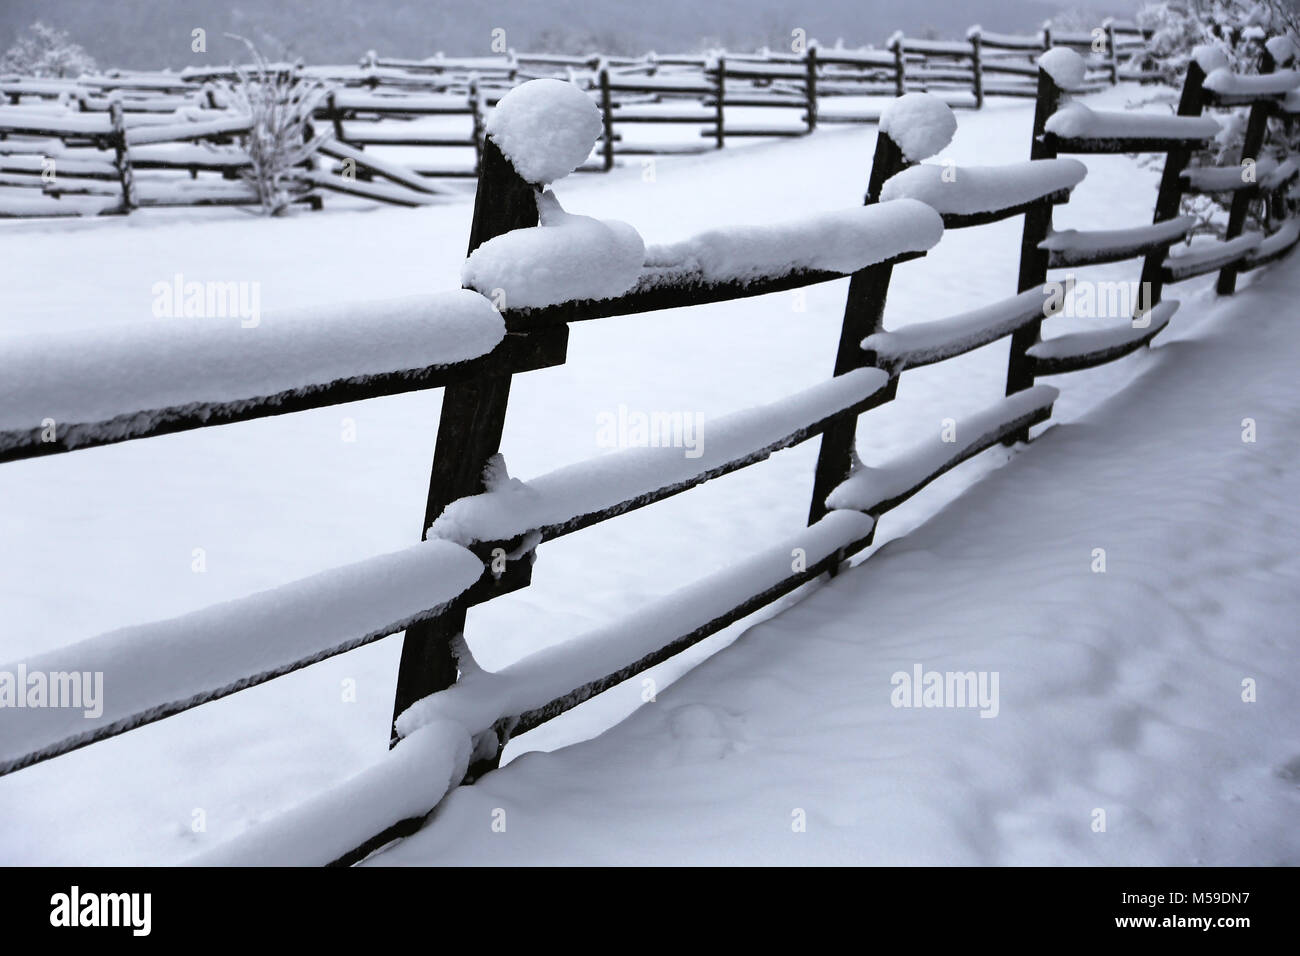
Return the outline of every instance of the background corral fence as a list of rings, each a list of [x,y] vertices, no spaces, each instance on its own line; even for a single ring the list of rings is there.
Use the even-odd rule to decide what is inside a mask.
[[[398,59],[369,54],[356,66],[276,66],[277,70],[328,87],[314,111],[314,132],[326,135],[319,156],[296,175],[302,201],[318,208],[327,192],[411,207],[437,202],[457,179],[478,177],[485,113],[511,87],[535,77],[566,77],[590,92],[602,109],[604,128],[594,156],[581,171],[609,171],[620,157],[689,154],[723,147],[729,139],[804,135],[821,125],[876,122],[880,106],[854,105],[853,99],[931,90],[959,108],[981,108],[986,96],[1035,96],[1036,56],[1053,44],[1087,52],[1090,85],[1160,78],[1142,66],[1146,37],[1133,23],[1108,20],[1093,33],[1004,35],[972,28],[966,41],[923,40],[894,34],[881,50],[808,46],[804,51],[625,57],[513,53],[491,57]],[[142,207],[258,204],[258,194],[241,176],[251,162],[238,140],[249,132],[251,119],[233,111],[218,84],[238,79],[234,68],[188,68],[178,73],[115,72],[72,79],[0,78],[0,217],[118,214]],[[677,132],[678,137],[631,137],[651,126]],[[750,115],[775,117],[761,122],[747,120]],[[728,107],[744,113],[728,119]]]
[[[750,262],[745,279],[692,258],[644,267],[632,288],[618,296],[499,310],[474,289],[265,319],[254,344],[232,345],[218,334],[161,333],[156,323],[116,330],[106,346],[134,356],[130,367],[106,363],[84,332],[39,341],[6,357],[7,404],[0,414],[0,460],[16,460],[426,388],[445,388],[419,545],[184,616],[106,634],[19,663],[10,672],[105,672],[103,716],[92,722],[70,709],[11,709],[0,724],[0,774],[6,774],[247,688],[404,630],[390,751],[377,765],[201,856],[206,863],[351,863],[417,827],[449,790],[497,766],[506,743],[841,565],[871,543],[877,519],[959,463],[999,443],[1015,442],[1050,416],[1058,390],[1035,379],[1105,364],[1142,347],[1167,324],[1178,303],[1161,298],[1164,285],[1218,270],[1220,291],[1231,292],[1237,274],[1281,256],[1300,239],[1287,191],[1299,170],[1290,159],[1249,181],[1237,167],[1187,169],[1189,151],[1212,138],[1218,125],[1199,115],[1205,106],[1249,107],[1247,155],[1260,147],[1267,116],[1285,115],[1300,73],[1240,77],[1198,61],[1189,67],[1178,116],[1095,112],[1062,100],[1071,71],[1058,55],[1039,72],[1030,161],[943,178],[945,167],[921,163],[948,142],[911,136],[904,117],[930,129],[955,124],[947,107],[932,96],[907,97],[879,134],[864,206],[769,229],[767,246],[743,230],[714,229],[710,244],[761,259],[773,249],[799,248],[795,261]],[[832,379],[782,401],[716,421],[709,446],[694,460],[668,447],[623,449],[528,481],[526,495],[502,479],[497,456],[514,374],[564,363],[569,323],[760,295],[848,277],[850,282]],[[667,498],[821,435],[808,527],[617,622],[488,674],[475,665],[462,638],[468,608],[528,585],[539,544]],[[962,421],[955,441],[927,440],[882,467],[852,467],[858,416],[894,398],[903,371],[955,357],[1010,335],[1007,395]],[[945,231],[1016,217],[1024,216],[1018,290],[1008,298],[961,314],[892,331],[883,322],[892,269],[924,255]],[[1057,155],[1138,152],[1166,155],[1152,224],[1099,232],[1051,231],[1052,210],[1087,173],[1081,163]],[[1051,314],[1048,270],[1138,258],[1155,291],[1122,325],[1041,339],[1041,323]],[[542,187],[524,180],[491,135],[485,140],[469,251],[538,224]],[[1184,190],[1222,190],[1235,196],[1227,238],[1168,253],[1192,225],[1175,213]],[[1267,201],[1269,234],[1244,233],[1236,199]]]

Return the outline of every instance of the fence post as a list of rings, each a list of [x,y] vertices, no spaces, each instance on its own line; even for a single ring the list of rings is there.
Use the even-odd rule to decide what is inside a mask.
[[[1257,160],[1267,131],[1267,122],[1274,105],[1268,100],[1259,100],[1251,104],[1239,163],[1244,163],[1246,159]],[[1242,235],[1252,196],[1249,190],[1239,190],[1233,193],[1225,235],[1225,242]],[[1215,290],[1220,296],[1234,293],[1239,270],[1235,264],[1228,264],[1220,271]],[[1266,49],[1260,67],[1261,73],[1271,73],[1275,67],[1271,56]]]
[[[818,114],[817,70],[818,66],[816,46],[809,43],[805,53],[805,63],[806,73],[805,84],[807,133],[811,133],[816,129]]]
[[[1043,39],[1043,46],[1045,52],[1050,49],[1052,45],[1051,36],[1051,25],[1050,21],[1045,21],[1042,28],[1041,32]]]
[[[1104,25],[1106,33],[1110,75],[1112,85],[1116,85],[1119,81],[1118,74],[1118,56],[1114,23],[1112,19],[1108,19]]]
[[[860,343],[866,336],[883,330],[883,314],[893,266],[889,264],[875,264],[851,275],[833,373],[838,376],[868,364]],[[828,512],[824,499],[850,472],[854,450],[857,416],[832,423],[822,435],[814,476],[812,498],[808,521],[811,526]],[[879,132],[864,205],[876,204],[885,181],[908,165],[900,149],[887,134]],[[896,379],[872,398],[870,408],[892,400],[896,387]]]
[[[327,95],[327,106],[334,131],[335,138],[340,142],[346,143],[342,127],[341,114],[336,103],[336,91],[332,88]]]
[[[603,123],[603,150],[604,170],[608,172],[614,168],[614,121],[609,71],[607,65],[602,65],[599,74],[602,119]]]
[[[1017,291],[1024,292],[1044,283],[1047,277],[1049,253],[1039,248],[1050,232],[1052,217],[1052,204],[1044,199],[1030,207],[1026,213],[1023,229]],[[1032,361],[1026,351],[1040,339],[1042,317],[1014,331],[1010,341],[1006,394],[1010,395],[1033,386]],[[1031,146],[1031,159],[1055,158],[1055,150],[1044,141],[1046,120],[1058,109],[1062,92],[1047,71],[1039,68],[1038,83]],[[1008,435],[1002,442],[1006,445],[1028,440],[1028,426],[1018,432]]]
[[[366,75],[364,82],[367,87],[373,91],[379,86],[379,78],[377,74],[377,54],[373,49],[367,52],[363,65]]]
[[[1183,191],[1181,175],[1190,158],[1190,147],[1180,146],[1168,151],[1157,195],[1153,219],[1154,224],[1174,218],[1178,213]],[[1140,283],[1139,308],[1145,310],[1160,302],[1163,290],[1162,269],[1169,247],[1161,247],[1144,257]],[[1194,59],[1189,62],[1177,112],[1179,116],[1200,116],[1204,106],[1203,84],[1206,74]]]
[[[982,37],[978,31],[973,31],[969,37],[972,47],[972,90],[975,101],[975,109],[982,109],[984,98],[982,71]]]
[[[470,78],[468,86],[468,96],[472,121],[472,134],[475,156],[475,175],[481,174],[482,169],[484,123],[482,111],[482,98],[480,93],[478,76],[476,75]]]
[[[905,74],[905,57],[902,33],[896,33],[890,40],[890,48],[894,54],[895,66],[895,96],[902,97],[906,91]]]
[[[724,108],[725,94],[725,55],[719,53],[715,62],[716,69],[715,86],[715,131],[716,149],[724,149],[725,141],[725,112]]]
[[[122,191],[122,210],[125,214],[138,205],[130,156],[123,110],[120,100],[114,99],[109,106],[109,116],[112,127],[111,141],[113,145],[115,156],[114,161]]]
[[[309,205],[312,211],[323,211],[323,199],[318,189],[312,186],[308,198]],[[316,137],[314,124],[309,120],[304,125],[303,139],[304,145],[310,144]],[[299,166],[309,172],[316,170],[316,153],[305,157]],[[191,167],[191,178],[197,178],[197,169]]]
[[[445,387],[421,535],[424,539],[431,523],[454,500],[484,491],[483,470],[489,459],[499,451],[511,381],[510,372],[500,372]],[[450,644],[464,629],[466,614],[462,608],[408,629],[405,633],[395,693],[393,720],[417,700],[454,684],[459,669]],[[491,238],[513,230],[538,224],[536,188],[522,179],[489,135],[484,141],[482,169],[478,180],[469,245],[470,252]],[[390,731],[390,746],[398,741],[395,725]]]

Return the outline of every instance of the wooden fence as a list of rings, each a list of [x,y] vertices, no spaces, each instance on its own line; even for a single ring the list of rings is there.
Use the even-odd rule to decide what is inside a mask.
[[[190,379],[212,356],[212,342],[189,339],[155,355],[156,325],[142,331],[137,366],[113,377],[80,341],[41,339],[38,362],[6,369],[34,419],[21,427],[0,421],[0,461],[22,459],[427,388],[445,388],[419,545],[187,616],[109,634],[21,663],[26,672],[106,670],[108,694],[98,722],[58,709],[15,710],[0,725],[0,776],[244,689],[403,630],[390,754],[373,768],[215,850],[201,862],[351,863],[417,827],[450,789],[493,769],[510,740],[677,653],[821,575],[834,573],[871,542],[877,520],[949,469],[994,445],[1027,439],[1030,427],[1049,419],[1058,390],[1035,379],[1098,366],[1140,349],[1166,326],[1178,303],[1162,299],[1164,286],[1218,270],[1220,292],[1231,292],[1236,275],[1281,256],[1300,240],[1289,191],[1298,169],[1289,159],[1247,179],[1241,166],[1188,170],[1188,151],[1212,137],[1214,125],[1198,115],[1205,105],[1250,107],[1245,161],[1258,155],[1268,116],[1289,116],[1300,74],[1211,79],[1194,63],[1186,78],[1179,115],[1078,113],[1046,70],[1039,71],[1029,162],[947,181],[883,132],[878,138],[863,208],[844,213],[873,243],[849,269],[812,259],[741,279],[692,262],[646,266],[633,288],[612,298],[497,311],[475,291],[462,290],[419,303],[364,305],[367,323],[383,323],[392,353],[334,356],[325,369],[297,358],[327,350],[332,321],[356,323],[358,312],[344,308],[256,346],[275,350],[274,381],[224,382],[218,400]],[[492,480],[514,374],[564,363],[570,323],[761,295],[844,278],[850,279],[832,379],[763,410],[714,424],[729,439],[692,460],[672,448],[623,450],[535,480],[524,504]],[[540,544],[665,499],[820,435],[808,527],[618,622],[489,675],[476,669],[462,639],[468,608],[528,585]],[[926,440],[883,468],[851,468],[858,416],[893,399],[903,371],[952,358],[1010,336],[1006,395],[961,423],[958,441]],[[924,256],[945,230],[968,228],[1023,215],[1018,287],[1010,298],[955,316],[890,331],[883,321],[892,270]],[[1152,223],[1121,231],[1052,232],[1052,213],[1086,171],[1064,155],[1141,152],[1167,156]],[[1041,322],[1053,314],[1048,271],[1139,258],[1154,292],[1120,325],[1042,339]],[[468,249],[538,223],[538,187],[524,180],[490,137],[486,138]],[[1177,216],[1177,196],[1186,189],[1217,190],[1268,203],[1269,235],[1243,234],[1244,214],[1234,202],[1226,240],[1170,254],[1192,224]],[[117,394],[117,408],[92,404],[59,420],[35,421],[39,409],[67,406],[81,389]],[[480,330],[472,346],[463,345],[467,328]],[[730,242],[722,228],[709,241]]]
[[[477,177],[481,161],[484,113],[515,84],[543,76],[567,77],[590,91],[602,108],[604,133],[584,172],[612,170],[619,157],[696,153],[725,146],[728,140],[805,135],[821,125],[876,122],[881,106],[861,103],[864,97],[891,97],[914,91],[936,92],[958,108],[982,108],[986,96],[1035,96],[1036,56],[1055,43],[1086,51],[1093,85],[1150,77],[1122,64],[1145,47],[1144,34],[1133,25],[1108,20],[1092,34],[1007,36],[972,29],[964,41],[915,40],[896,33],[881,50],[808,47],[804,52],[625,57],[518,54],[473,58],[392,59],[369,54],[357,66],[283,67],[330,90],[314,114],[319,129],[333,134],[320,151],[328,163],[312,163],[300,176],[306,202],[319,209],[325,192],[408,206],[436,203],[448,190],[443,181]],[[120,214],[138,207],[257,204],[256,192],[239,177],[250,164],[237,139],[249,130],[249,118],[230,113],[212,81],[232,81],[234,68],[190,68],[178,73],[121,73],[64,80],[0,77],[0,162],[0,216]],[[688,136],[685,141],[624,141],[624,135],[650,126],[671,126]],[[415,148],[434,159],[396,159],[377,157],[374,149]],[[774,116],[763,123],[728,118],[728,108]]]

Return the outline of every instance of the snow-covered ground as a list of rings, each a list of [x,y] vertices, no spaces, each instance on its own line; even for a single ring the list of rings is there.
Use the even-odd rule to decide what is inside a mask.
[[[576,840],[566,858],[609,859],[840,853],[860,859],[1122,860],[1084,841],[1092,808],[1110,808],[1110,831],[1142,825],[1128,848],[1164,862],[1248,860],[1230,824],[1182,856],[1223,799],[1251,838],[1296,861],[1275,827],[1295,806],[1295,786],[1273,773],[1300,752],[1295,720],[1273,708],[1296,683],[1295,655],[1254,620],[1282,621],[1285,608],[1261,609],[1265,593],[1286,600],[1295,574],[1263,562],[1295,537],[1277,482],[1289,413],[1290,338],[1275,309],[1286,302],[1285,264],[1261,280],[1247,280],[1229,308],[1258,333],[1176,343],[1207,311],[1207,280],[1176,288],[1185,305],[1153,351],[1063,380],[1054,421],[1071,422],[1144,371],[1151,373],[1085,425],[1061,428],[896,551],[836,581],[671,691],[665,685],[745,629],[742,623],[652,673],[661,696],[631,723],[563,755],[531,757],[456,794],[430,831],[385,857],[406,861],[549,852],[537,826]],[[408,545],[418,538],[439,400],[437,392],[396,397],[0,467],[0,604],[5,610],[3,658],[10,661],[129,624],[175,615]],[[173,862],[189,857],[376,761],[385,751],[400,638],[392,638],[128,735],[0,779],[0,861],[15,863]],[[259,281],[264,310],[429,292],[456,286],[469,228],[468,201],[415,210],[328,211],[269,222],[235,212],[145,213],[127,220],[7,226],[0,233],[8,274],[0,333],[92,327],[148,317],[155,282],[184,279]],[[575,326],[567,365],[517,377],[502,446],[512,475],[527,477],[601,453],[600,417],[619,410],[687,412],[708,420],[812,386],[831,371],[846,282],[805,292]],[[471,611],[467,637],[488,669],[621,616],[802,526],[807,511],[815,441],[753,468],[541,548],[531,588]],[[719,224],[768,222],[860,203],[875,130],[852,128],[560,181],[555,190],[569,212],[632,222],[648,244],[673,242]],[[1015,292],[1019,220],[948,234],[926,258],[896,269],[886,319],[890,328],[965,311]],[[896,402],[862,417],[861,456],[874,463],[1002,395],[1006,342],[904,376]],[[1057,216],[1058,228],[1114,228],[1148,223],[1158,172],[1121,157],[1087,157],[1089,175]],[[966,712],[892,710],[877,686],[882,667],[1000,670],[1003,710],[994,721]],[[980,113],[965,112],[947,158],[975,166],[1027,158],[1030,106],[996,101]],[[512,743],[507,756],[586,739],[642,705],[637,680]],[[999,449],[947,476],[881,522],[880,543],[907,532],[1012,455]],[[1252,728],[1203,686],[1211,677],[1232,684],[1256,675],[1262,688]],[[472,830],[481,808],[512,807],[505,843],[481,848]],[[665,781],[609,795],[614,769],[651,776],[659,765]],[[630,748],[602,774],[588,775],[589,757],[624,740]],[[795,806],[810,816],[804,844],[786,845]],[[1110,108],[1147,92],[1121,88],[1088,99]],[[1088,572],[1091,547],[1113,548],[1106,576]],[[1131,262],[1087,270],[1095,278],[1134,278]],[[1259,444],[1241,446],[1239,420],[1261,421]],[[472,827],[458,843],[440,821],[461,813]],[[828,824],[861,829],[865,842],[830,838]],[[1084,330],[1090,320],[1058,318],[1049,325]],[[1070,840],[1076,796],[1084,837]],[[1027,543],[1051,530],[1038,561]],[[681,802],[668,802],[670,778],[683,783]],[[207,571],[193,572],[194,548],[203,548]],[[980,606],[985,626],[960,610]],[[864,603],[892,590],[888,606]]]

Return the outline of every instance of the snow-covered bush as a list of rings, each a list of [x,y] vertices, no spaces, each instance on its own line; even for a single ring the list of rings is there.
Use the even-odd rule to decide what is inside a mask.
[[[1162,73],[1171,84],[1179,84],[1192,58],[1224,65],[1240,75],[1259,72],[1269,37],[1300,38],[1300,20],[1295,9],[1283,0],[1214,0],[1186,3],[1163,0],[1142,6],[1137,15],[1138,25],[1153,31],[1136,65]],[[1217,138],[1191,157],[1191,166],[1231,166],[1241,162],[1247,113],[1238,107],[1218,116],[1223,129]],[[1182,212],[1198,217],[1201,231],[1222,232],[1223,213],[1232,199],[1222,193],[1208,196],[1184,196]],[[1261,157],[1280,159],[1300,151],[1300,131],[1279,120],[1271,120]],[[1251,211],[1251,218],[1259,219],[1263,211],[1261,199]]]
[[[1266,37],[1294,34],[1300,26],[1295,10],[1283,0],[1213,0],[1203,3],[1185,3],[1174,0],[1146,3],[1138,12],[1136,19],[1142,28],[1152,31],[1144,50],[1137,55],[1138,64],[1149,70],[1163,72],[1172,82],[1181,76],[1198,45],[1214,44],[1223,50],[1235,72],[1252,72],[1258,69]]]
[[[96,67],[94,59],[78,44],[72,41],[68,33],[50,26],[38,20],[30,25],[0,59],[0,73],[42,77],[75,77],[83,73],[94,71]]]
[[[253,57],[252,67],[235,66],[235,81],[218,85],[220,98],[229,108],[252,116],[252,129],[240,141],[250,158],[251,166],[241,175],[256,189],[265,215],[281,215],[311,187],[299,174],[304,164],[308,163],[326,136],[312,134],[312,113],[326,93],[325,87],[317,81],[303,78],[297,66],[269,63],[250,41],[237,37],[245,43]]]

